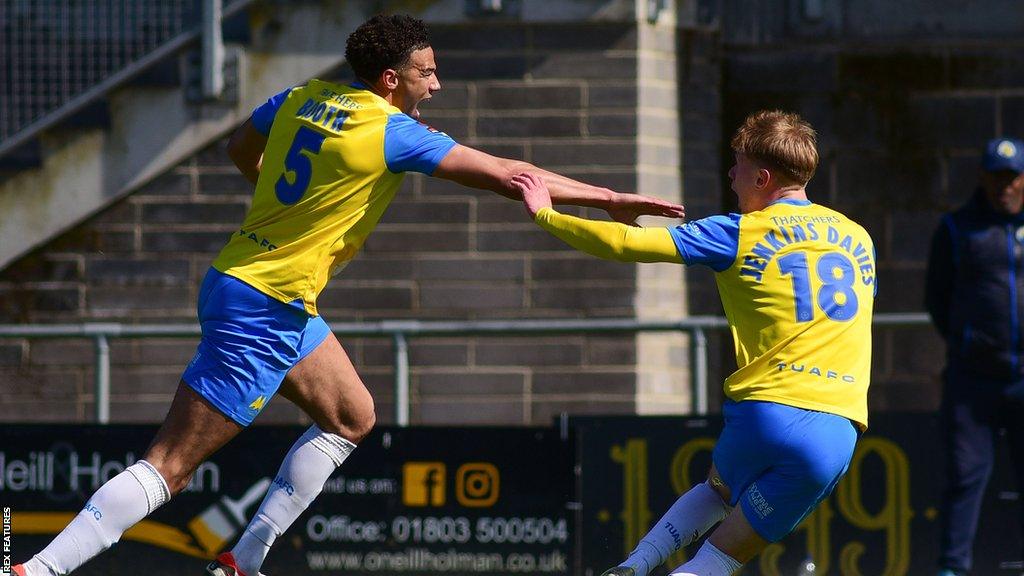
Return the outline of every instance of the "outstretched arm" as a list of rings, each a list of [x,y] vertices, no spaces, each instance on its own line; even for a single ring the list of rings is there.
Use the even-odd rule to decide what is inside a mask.
[[[536,175],[526,173],[513,176],[512,182],[520,191],[528,212],[541,227],[576,249],[604,259],[628,262],[661,262],[684,263],[667,228],[645,228],[625,225],[617,222],[593,221],[559,213],[552,208],[551,198],[544,181]]]
[[[513,176],[522,173],[528,173],[542,178],[550,191],[551,197],[556,204],[568,204],[605,209],[616,221],[632,224],[638,215],[653,215],[669,217],[683,217],[683,206],[659,199],[635,194],[621,194],[609,189],[590,185],[538,168],[527,162],[496,157],[466,146],[455,145],[438,164],[433,175],[471,187],[490,190],[514,200],[522,200],[520,189],[513,183]]]

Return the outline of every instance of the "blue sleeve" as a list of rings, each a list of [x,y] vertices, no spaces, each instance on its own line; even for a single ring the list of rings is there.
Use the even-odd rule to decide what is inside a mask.
[[[740,213],[728,215],[718,215],[689,222],[669,229],[670,234],[683,260],[687,265],[702,264],[707,265],[717,272],[721,272],[729,268],[737,257]]]
[[[384,152],[387,168],[393,173],[410,172],[418,172],[431,175],[439,163],[457,143],[446,134],[432,129],[405,114],[393,114],[388,119],[384,136]]]
[[[292,89],[293,88],[289,88],[273,96],[266,102],[257,107],[252,113],[251,120],[256,130],[261,134],[268,137],[277,112]]]

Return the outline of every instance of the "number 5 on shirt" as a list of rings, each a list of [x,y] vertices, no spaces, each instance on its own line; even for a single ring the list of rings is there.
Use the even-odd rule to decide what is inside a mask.
[[[291,205],[299,201],[306,191],[310,183],[312,172],[312,163],[310,155],[319,153],[326,136],[305,126],[301,126],[297,131],[290,148],[285,159],[285,170],[276,182],[275,187],[276,196],[282,204]],[[288,183],[288,175],[290,171],[293,175],[292,182]],[[310,154],[302,154],[304,150]]]

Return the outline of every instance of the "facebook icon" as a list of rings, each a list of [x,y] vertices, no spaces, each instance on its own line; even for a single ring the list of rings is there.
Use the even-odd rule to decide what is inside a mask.
[[[443,462],[408,462],[403,465],[403,504],[412,507],[437,507],[444,506],[446,501],[446,468]]]

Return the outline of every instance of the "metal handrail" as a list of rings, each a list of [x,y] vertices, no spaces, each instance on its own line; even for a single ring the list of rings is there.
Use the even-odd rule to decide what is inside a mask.
[[[409,422],[409,366],[408,341],[409,337],[468,335],[506,335],[628,332],[683,332],[690,335],[691,389],[695,414],[706,415],[708,407],[706,331],[726,329],[729,323],[725,318],[713,316],[694,316],[677,320],[659,321],[645,321],[633,319],[486,320],[482,321],[399,321],[389,320],[359,323],[335,323],[331,329],[338,336],[391,337],[393,344],[394,358],[395,418],[398,426],[407,426]],[[89,338],[94,341],[95,359],[96,421],[104,424],[109,422],[110,370],[109,338],[198,337],[202,332],[197,324],[135,325],[113,323],[85,323],[81,324],[0,325],[0,339],[67,338]],[[874,315],[874,325],[897,327],[922,326],[929,322],[925,313],[893,313]]]

